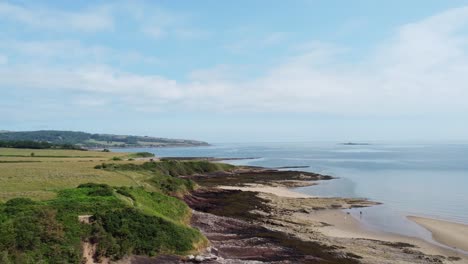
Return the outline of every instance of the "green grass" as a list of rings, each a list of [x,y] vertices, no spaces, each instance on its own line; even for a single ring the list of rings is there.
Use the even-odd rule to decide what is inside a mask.
[[[136,181],[127,175],[101,170],[93,169],[98,164],[109,161],[113,157],[126,158],[130,153],[111,153],[92,151],[60,150],[36,150],[0,148],[0,201],[5,201],[12,198],[23,197],[28,197],[37,200],[52,199],[56,194],[56,190],[67,188],[72,188],[82,183],[93,182],[109,184],[117,186],[140,186]],[[29,154],[33,152],[35,153],[34,158]],[[76,156],[84,156],[79,158]]]
[[[130,198],[133,205],[144,212],[149,215],[157,216],[172,222],[185,224],[189,223],[191,212],[190,208],[184,203],[181,203],[179,199],[156,192],[146,192],[142,187],[137,188],[131,187],[123,187],[118,189],[118,193]]]
[[[197,187],[193,181],[179,177],[180,176],[185,176],[223,171],[232,169],[235,166],[221,163],[213,163],[206,161],[182,161],[168,160],[170,161],[146,162],[142,164],[128,163],[104,163],[96,166],[96,169],[112,172],[116,172],[125,174],[130,172],[134,175],[146,175],[140,177],[144,181],[140,180],[141,186],[148,185],[160,192],[175,196],[181,196],[193,190]]]
[[[146,162],[142,164],[129,163],[113,164],[108,164],[108,169],[111,170],[134,171],[150,171],[161,174],[169,175],[174,177],[179,176],[184,176],[196,174],[212,173],[213,172],[229,170],[235,167],[232,165],[221,163],[214,163],[207,161],[199,160],[191,161],[164,160],[159,162]]]
[[[26,149],[4,148],[0,148],[0,156],[7,156],[22,157],[37,158],[41,156],[63,158],[85,157],[98,158],[96,157],[105,158],[110,158],[114,156],[127,156],[129,153],[110,153],[94,151],[65,150],[55,149]],[[31,157],[31,153],[35,153],[34,157]]]
[[[156,156],[152,153],[148,152],[138,152],[136,153],[132,153],[128,156],[131,158],[143,158],[154,157]]]

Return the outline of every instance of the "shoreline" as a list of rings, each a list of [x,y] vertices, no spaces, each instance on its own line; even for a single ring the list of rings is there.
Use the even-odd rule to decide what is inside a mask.
[[[235,186],[218,186],[218,188],[225,190],[235,190],[255,192],[272,194],[275,195],[288,198],[312,198],[313,196],[308,195],[293,191],[292,188],[290,188],[279,186],[269,186],[258,184],[251,184],[245,187]],[[309,186],[311,185],[306,185]]]
[[[468,254],[468,225],[448,221],[429,218],[417,216],[407,216],[407,218],[425,228],[431,232],[434,240],[442,244],[454,249],[460,249],[464,251],[463,253]]]
[[[330,237],[353,239],[364,239],[377,240],[394,243],[407,243],[417,246],[422,252],[433,255],[455,255],[463,260],[456,263],[468,263],[468,243],[461,241],[463,237],[468,237],[468,225],[446,221],[427,218],[416,216],[407,216],[407,218],[431,232],[435,243],[431,242],[419,237],[413,237],[377,230],[373,230],[366,228],[364,224],[350,214],[348,214],[341,209],[324,209],[311,214],[307,212],[295,213],[293,218],[297,220],[306,222],[311,220],[325,224],[317,228],[323,235]],[[225,190],[235,190],[255,192],[260,193],[260,197],[271,199],[271,195],[284,198],[301,199],[313,198],[317,199],[321,198],[294,191],[294,188],[285,186],[270,186],[258,184],[247,187],[229,186],[218,186],[218,188]],[[336,199],[346,199],[341,197],[336,197]],[[314,185],[314,183],[305,186]]]
[[[323,230],[327,235],[332,236],[354,238],[369,238],[389,241],[394,242],[397,240],[404,240],[410,243],[430,249],[431,252],[434,251],[433,247],[439,248],[443,251],[451,251],[462,254],[468,257],[468,225],[444,220],[440,220],[419,216],[407,215],[406,218],[429,231],[432,236],[432,242],[420,237],[414,237],[377,230],[371,230],[365,227],[365,225],[351,215],[344,212],[338,209],[326,209],[332,212],[336,211],[335,217],[331,217],[329,213],[319,212],[313,215],[317,220],[321,220],[326,223],[331,222],[341,229],[325,227]],[[298,192],[293,189],[299,187],[317,185],[318,183],[312,181],[304,182],[295,186],[290,186],[278,184],[269,185],[259,184],[244,184],[247,186],[216,186],[224,190],[235,190],[255,192],[287,198],[294,198],[298,199],[311,198],[323,198]],[[352,224],[341,221],[340,219],[349,219],[348,222],[353,222]],[[335,197],[338,198],[347,199],[342,197]],[[318,217],[320,214],[324,218]]]
[[[321,259],[323,263],[382,264],[415,264],[468,263],[468,255],[420,238],[372,230],[350,213],[343,211],[347,209],[369,207],[380,204],[366,199],[333,197],[315,197],[297,192],[293,188],[317,184],[321,180],[330,180],[334,177],[310,172],[273,170],[259,167],[240,167],[230,171],[188,176],[202,187],[184,197],[184,201],[192,208],[194,216],[191,223],[201,231],[211,242],[218,257],[235,261],[244,260],[260,261],[258,263],[271,263],[275,261],[294,259],[295,263],[307,263],[306,259]],[[254,247],[251,241],[259,241]],[[268,243],[269,247],[260,246]],[[246,247],[250,250],[239,250]],[[239,242],[235,237],[242,238]]]

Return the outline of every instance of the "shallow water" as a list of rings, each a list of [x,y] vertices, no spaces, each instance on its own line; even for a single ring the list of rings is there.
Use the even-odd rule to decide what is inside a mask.
[[[217,144],[209,147],[183,148],[125,149],[120,151],[150,151],[159,156],[193,156],[216,157],[257,157],[257,159],[229,161],[234,164],[250,165],[270,167],[291,166],[311,166],[303,170],[336,176],[340,178],[330,181],[322,181],[320,185],[298,188],[298,192],[320,196],[361,197],[384,203],[384,205],[365,209],[361,220],[371,228],[407,235],[426,238],[428,234],[406,219],[404,215],[418,215],[468,224],[468,144],[380,144],[353,146],[334,143],[251,143],[247,144]]]

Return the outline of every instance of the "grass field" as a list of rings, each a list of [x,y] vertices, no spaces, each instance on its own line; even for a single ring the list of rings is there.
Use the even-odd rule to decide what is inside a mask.
[[[138,186],[142,184],[143,180],[147,175],[130,172],[118,172],[94,169],[95,166],[104,162],[109,162],[112,158],[118,157],[127,162],[125,160],[132,155],[128,153],[120,153],[89,151],[65,150],[54,150],[20,149],[0,148],[0,201],[5,201],[12,198],[21,197],[29,197],[33,199],[40,200],[49,199],[55,197],[57,190],[75,187],[80,184],[89,182],[104,183],[114,186]],[[133,161],[133,163],[141,163],[141,161]],[[111,161],[117,163],[120,161]],[[34,156],[30,155],[34,152]]]

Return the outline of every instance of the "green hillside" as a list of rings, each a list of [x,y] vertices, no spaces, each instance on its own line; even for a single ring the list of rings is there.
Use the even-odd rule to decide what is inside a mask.
[[[0,263],[82,263],[86,256],[86,244],[91,248],[95,260],[109,259],[114,260],[133,255],[155,256],[163,254],[173,254],[184,255],[194,253],[208,245],[207,239],[197,230],[190,227],[191,209],[179,198],[198,187],[194,182],[181,176],[214,172],[233,169],[232,165],[197,160],[187,161],[149,161],[132,159],[146,153],[120,153],[56,149],[34,149],[0,148]]]
[[[20,132],[6,131],[0,131],[0,141],[29,141],[48,142],[54,144],[71,144],[89,148],[129,147],[165,147],[188,146],[205,146],[209,144],[201,141],[182,139],[172,139],[155,137],[143,136],[120,135],[106,134],[94,134],[83,132],[67,131],[45,130],[39,131],[24,131]]]

